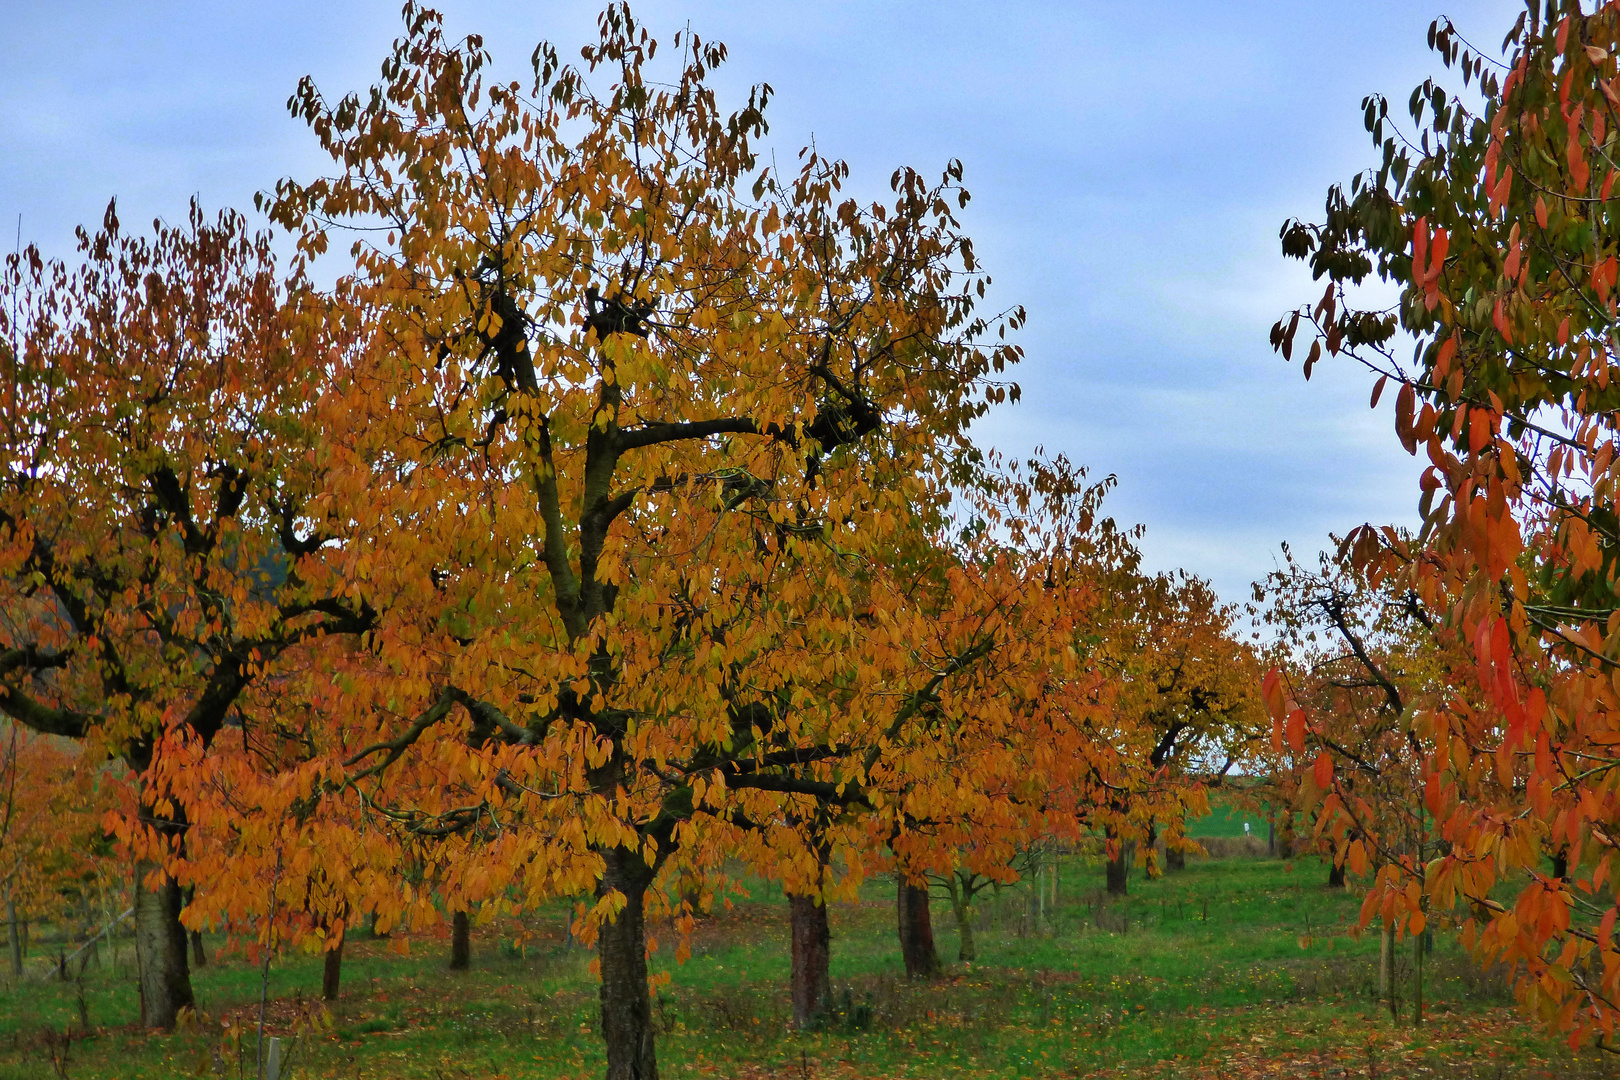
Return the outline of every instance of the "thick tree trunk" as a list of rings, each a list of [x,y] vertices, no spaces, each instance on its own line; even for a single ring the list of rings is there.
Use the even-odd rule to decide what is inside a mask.
[[[1165,863],[1167,872],[1179,872],[1185,870],[1186,862],[1185,852],[1173,846],[1172,841],[1179,841],[1185,839],[1185,814],[1181,813],[1166,832],[1166,844]]]
[[[814,897],[790,895],[791,961],[791,992],[794,1026],[802,1030],[811,1026],[829,1010],[831,999],[830,964],[830,931],[827,908],[822,901]]]
[[[1105,839],[1112,845],[1117,845],[1117,852],[1107,859],[1105,872],[1106,880],[1106,892],[1110,895],[1127,895],[1129,870],[1134,854],[1131,844],[1110,828],[1105,831]]]
[[[901,872],[899,876],[898,905],[899,937],[907,977],[930,979],[939,975],[941,968],[934,942],[931,923],[928,886],[913,886]]]
[[[173,1028],[181,1010],[194,1005],[188,962],[186,933],[179,920],[182,903],[181,888],[173,878],[160,874],[161,883],[154,892],[144,887],[145,878],[157,868],[155,864],[145,861],[136,863],[134,924],[140,987],[141,1021],[144,1028]]]
[[[1330,862],[1330,872],[1328,882],[1328,888],[1344,889],[1346,885],[1345,869],[1342,863],[1336,862]]]
[[[458,911],[453,914],[452,927],[452,946],[450,964],[450,970],[467,970],[470,966],[470,920],[467,911]]]
[[[324,955],[321,997],[325,1001],[335,1001],[339,995],[341,974],[342,954],[347,931],[339,935],[335,945],[327,949]]]
[[[1121,842],[1117,856],[1109,858],[1106,864],[1106,890],[1109,895],[1127,895],[1128,890],[1129,852],[1127,843]]]
[[[640,853],[617,847],[603,852],[604,870],[599,890],[604,894],[614,889],[624,894],[626,903],[614,921],[601,926],[598,942],[602,1031],[607,1053],[607,1080],[657,1080],[657,1067],[646,966],[644,910],[645,892],[654,875]]]
[[[16,978],[20,978],[23,970],[22,961],[22,941],[14,899],[8,887],[7,902],[8,938],[12,975]]]

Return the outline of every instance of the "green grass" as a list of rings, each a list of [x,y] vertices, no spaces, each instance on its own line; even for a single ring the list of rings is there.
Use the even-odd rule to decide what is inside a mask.
[[[1245,821],[1250,825],[1251,835],[1266,839],[1267,820],[1263,813],[1250,809],[1240,809],[1218,803],[1212,806],[1210,815],[1187,822],[1187,835],[1193,838],[1216,837],[1232,837],[1244,835],[1243,825]]]
[[[1100,866],[1075,858],[1062,866],[1062,900],[1043,926],[1031,917],[1025,889],[984,900],[978,964],[951,963],[939,982],[913,985],[902,978],[895,939],[892,883],[870,882],[859,900],[833,906],[835,998],[863,1020],[804,1035],[788,1029],[786,906],[774,885],[699,923],[687,964],[674,964],[674,933],[664,924],[653,969],[670,977],[655,999],[661,1069],[667,1077],[940,1077],[1111,1076],[1164,1078],[1244,1075],[1406,1076],[1424,1069],[1459,1077],[1604,1076],[1606,1064],[1562,1049],[1518,1020],[1504,991],[1440,938],[1429,961],[1431,1017],[1420,1038],[1375,1002],[1376,938],[1350,936],[1359,899],[1322,887],[1326,871],[1316,859],[1191,861],[1186,871],[1156,882],[1134,876],[1125,902],[1104,903]],[[288,956],[270,968],[270,1030],[297,1039],[290,1076],[316,1078],[530,1078],[601,1075],[590,953],[565,941],[559,905],[534,915],[522,951],[510,944],[518,923],[475,929],[475,970],[455,975],[444,970],[448,943],[425,935],[411,940],[408,957],[379,942],[352,942],[345,959],[343,997],[329,1016],[311,999],[321,978],[319,957]],[[194,1026],[169,1036],[149,1036],[132,1028],[138,1012],[127,942],[118,968],[90,966],[83,983],[88,1030],[81,1029],[77,985],[34,981],[0,990],[0,1079],[48,1078],[68,1032],[66,1077],[112,1080],[231,1075],[252,1076],[260,970],[224,957],[195,974],[202,1012]],[[935,933],[942,958],[954,962],[957,940],[947,904],[935,902]]]

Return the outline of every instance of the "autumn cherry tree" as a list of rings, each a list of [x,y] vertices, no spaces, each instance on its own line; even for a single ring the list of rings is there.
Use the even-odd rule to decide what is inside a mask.
[[[749,792],[813,796],[866,776],[869,752],[918,711],[904,700],[975,657],[973,639],[919,671],[903,645],[919,639],[904,622],[867,632],[863,573],[923,509],[946,498],[968,450],[967,423],[1011,390],[990,380],[1019,354],[973,313],[984,282],[954,215],[967,200],[954,162],[937,183],[901,169],[889,200],[863,204],[840,193],[848,170],[809,151],[785,174],[756,156],[768,89],[728,116],[706,82],[725,50],[684,33],[663,53],[622,7],[610,8],[581,68],[562,66],[549,46],[536,50],[534,83],[486,83],[482,42],[446,43],[435,14],[415,9],[373,93],[329,103],[307,82],[293,99],[338,167],[332,178],[280,185],[269,209],[314,254],[345,226],[361,226],[353,288],[372,333],[342,392],[348,424],[329,437],[330,485],[345,494],[358,541],[344,551],[349,599],[379,614],[359,657],[316,656],[299,689],[311,695],[351,664],[366,677],[308,722],[307,789],[465,847],[446,885],[476,899],[520,883],[530,897],[594,890],[598,899],[583,929],[597,938],[610,1077],[656,1075],[644,952],[644,901],[669,853],[742,824]],[[834,764],[832,779],[794,777],[778,766],[820,759]]]
[[[1462,87],[1429,80],[1405,102],[1414,128],[1403,134],[1383,97],[1367,98],[1364,119],[1382,157],[1377,167],[1330,191],[1320,224],[1286,223],[1281,234],[1285,254],[1308,260],[1325,287],[1319,302],[1286,316],[1272,332],[1284,355],[1304,350],[1306,372],[1325,355],[1358,360],[1377,377],[1372,394],[1395,393],[1396,436],[1428,462],[1420,484],[1424,528],[1413,544],[1367,528],[1351,537],[1351,553],[1378,587],[1414,593],[1460,645],[1430,693],[1407,705],[1426,810],[1439,825],[1442,852],[1425,867],[1405,862],[1383,873],[1371,902],[1415,932],[1436,910],[1464,916],[1463,938],[1483,959],[1511,965],[1520,999],[1555,1028],[1609,1045],[1615,1034],[1620,987],[1612,882],[1620,815],[1615,793],[1617,596],[1616,585],[1616,267],[1620,265],[1615,196],[1620,6],[1554,1],[1522,12],[1495,61],[1443,19],[1431,28],[1431,45]],[[1387,311],[1359,308],[1354,285],[1373,275],[1400,287],[1399,301]],[[1314,731],[1315,717],[1280,700],[1279,722]]]
[[[1262,620],[1273,634],[1280,663],[1264,685],[1271,711],[1282,719],[1263,758],[1273,771],[1273,787],[1287,814],[1303,810],[1314,844],[1325,848],[1332,867],[1329,886],[1343,886],[1347,870],[1363,879],[1388,880],[1390,875],[1415,877],[1421,888],[1430,860],[1442,850],[1441,823],[1426,805],[1421,742],[1414,737],[1413,717],[1443,676],[1452,637],[1413,591],[1400,589],[1396,577],[1382,577],[1385,588],[1375,588],[1345,549],[1321,554],[1315,567],[1306,566],[1285,549],[1284,565],[1255,590],[1271,602]],[[1380,987],[1394,1012],[1393,952],[1402,921],[1396,917],[1395,898],[1380,888],[1369,894],[1367,913],[1381,916]],[[1414,938],[1413,1019],[1421,1023],[1423,1003],[1423,938]],[[1399,543],[1410,539],[1392,532]]]
[[[319,556],[325,537],[306,528],[317,465],[310,452],[309,375],[344,347],[349,333],[328,302],[276,269],[266,236],[252,236],[234,213],[209,221],[195,208],[182,226],[158,225],[151,240],[125,234],[111,206],[100,232],[80,234],[80,265],[46,262],[33,247],[8,258],[0,280],[0,422],[6,459],[0,501],[0,710],[27,729],[85,742],[92,760],[106,752],[132,768],[139,793],[121,816],[120,837],[136,854],[135,921],[145,1024],[167,1028],[192,1001],[174,860],[184,848],[186,810],[171,799],[159,748],[178,731],[204,748],[236,717],[235,704],[284,651],[306,641],[365,628],[368,613],[323,589]]]
[[[133,791],[116,831],[136,861],[146,1022],[166,1026],[191,1002],[180,917],[181,888],[197,887],[186,921],[228,927],[269,952],[300,942],[327,949],[330,992],[347,926],[362,914],[415,927],[564,896],[587,899],[575,930],[596,942],[609,1077],[656,1077],[646,958],[648,913],[690,915],[689,884],[736,856],[787,885],[808,940],[825,930],[828,869],[898,868],[903,902],[930,872],[1003,860],[1029,837],[1090,828],[1101,791],[1124,789],[1137,714],[1116,707],[1115,582],[1135,552],[1096,508],[1102,490],[1062,462],[1000,472],[968,440],[970,423],[1018,390],[1002,380],[1023,313],[977,314],[988,284],[956,217],[969,200],[955,161],[934,180],[901,168],[875,202],[847,196],[848,168],[809,149],[785,170],[761,153],[767,86],[727,113],[708,82],[726,50],[683,31],[663,51],[622,5],[609,8],[577,67],[538,47],[532,82],[495,82],[481,40],[446,41],[437,14],[407,5],[406,28],[370,94],[329,101],[306,79],[291,101],[334,163],[328,178],[283,181],[261,204],[298,245],[287,272],[233,214],[127,238],[112,212],[73,270],[27,253],[8,262],[0,340],[9,471],[0,499],[4,600],[0,709],[27,727],[83,741],[129,764]],[[305,267],[347,236],[354,269],[325,292],[309,286]],[[795,974],[807,1011],[824,998],[826,948]],[[901,921],[915,943],[926,926],[926,900]]]
[[[1187,573],[1144,575],[1133,571],[1115,576],[1121,597],[1117,615],[1102,628],[1114,640],[1106,652],[1120,687],[1111,742],[1119,747],[1130,767],[1129,779],[1110,793],[1094,822],[1108,837],[1107,890],[1117,895],[1127,892],[1131,849],[1140,837],[1149,874],[1159,875],[1155,845],[1162,829],[1173,857],[1183,841],[1186,812],[1208,812],[1204,784],[1222,779],[1248,752],[1263,716],[1255,692],[1256,658],[1234,632],[1235,608],[1220,601],[1207,581]]]

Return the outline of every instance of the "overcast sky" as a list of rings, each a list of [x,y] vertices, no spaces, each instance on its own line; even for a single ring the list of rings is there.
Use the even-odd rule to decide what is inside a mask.
[[[1441,68],[1424,43],[1430,19],[1445,13],[1492,57],[1520,4],[1466,0],[1443,9],[1411,0],[1123,3],[642,1],[632,10],[662,40],[684,25],[730,47],[720,84],[738,95],[758,80],[773,85],[770,141],[788,158],[813,135],[822,153],[850,161],[856,190],[885,194],[888,175],[901,163],[935,175],[949,158],[961,158],[973,198],[963,222],[994,277],[993,304],[1027,306],[1022,403],[985,423],[980,439],[1014,455],[1042,447],[1120,479],[1110,512],[1148,527],[1143,547],[1150,569],[1184,568],[1210,578],[1229,601],[1274,566],[1280,541],[1308,553],[1357,523],[1414,522],[1417,466],[1393,438],[1390,393],[1375,413],[1366,407],[1372,381],[1348,364],[1319,364],[1310,383],[1269,350],[1268,327],[1287,308],[1320,295],[1305,270],[1279,255],[1276,232],[1285,217],[1318,218],[1327,187],[1375,160],[1358,108],[1367,92],[1388,93],[1402,108],[1410,89]],[[284,108],[300,76],[311,74],[330,100],[370,86],[401,22],[394,0],[201,3],[0,1],[0,223],[53,255],[70,256],[74,225],[96,223],[114,194],[127,229],[152,218],[181,219],[189,198],[250,211],[254,191],[323,171],[312,137]],[[553,40],[570,57],[595,36],[595,2],[444,2],[450,34],[481,33],[500,67],[519,77],[537,40]]]

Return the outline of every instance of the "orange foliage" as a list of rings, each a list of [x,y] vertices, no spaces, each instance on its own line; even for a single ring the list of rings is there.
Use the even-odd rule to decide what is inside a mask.
[[[106,889],[122,891],[125,876],[108,855],[101,828],[102,815],[112,806],[119,781],[71,744],[8,723],[0,727],[0,886],[21,917],[53,916],[84,895]]]
[[[1429,461],[1420,486],[1424,528],[1416,539],[1365,527],[1347,538],[1346,551],[1377,590],[1414,596],[1437,620],[1435,669],[1399,714],[1398,729],[1411,742],[1410,781],[1439,838],[1431,858],[1394,861],[1382,869],[1369,906],[1415,929],[1439,912],[1462,921],[1462,936],[1483,961],[1509,964],[1521,1000],[1556,1030],[1609,1044],[1620,1021],[1620,957],[1611,938],[1620,807],[1616,786],[1620,721],[1615,632],[1620,626],[1616,516],[1616,252],[1613,200],[1620,6],[1603,2],[1591,14],[1560,0],[1524,13],[1505,41],[1505,65],[1474,55],[1447,21],[1431,29],[1431,44],[1476,90],[1471,102],[1451,98],[1431,81],[1413,94],[1409,109],[1423,133],[1402,145],[1393,139],[1386,101],[1369,98],[1365,122],[1383,151],[1383,164],[1345,191],[1333,188],[1324,225],[1285,224],[1282,246],[1330,279],[1320,302],[1278,322],[1272,340],[1287,356],[1301,321],[1317,330],[1311,356],[1348,354],[1397,384],[1396,433],[1404,447]],[[1275,692],[1269,698],[1278,727],[1294,742],[1324,733],[1320,714]],[[1390,311],[1357,311],[1345,288],[1374,271],[1403,289]],[[1410,365],[1393,346],[1397,324],[1420,341]]]
[[[105,744],[139,768],[143,810],[121,816],[120,838],[182,883],[202,886],[185,920],[226,926],[265,947],[332,945],[355,917],[433,927],[451,910],[502,911],[558,895],[583,899],[580,933],[598,939],[610,1072],[652,1074],[643,919],[737,856],[801,893],[822,891],[830,852],[857,877],[892,858],[909,874],[1005,863],[1034,839],[1171,817],[1202,804],[1194,756],[1240,752],[1251,665],[1204,582],[1141,579],[1130,537],[1100,515],[1101,485],[1061,460],[1003,469],[971,445],[969,424],[1019,391],[1003,380],[1023,312],[977,313],[987,282],[955,215],[969,202],[957,161],[932,180],[901,168],[884,200],[863,203],[842,193],[849,169],[808,149],[787,172],[757,154],[768,88],[727,117],[708,81],[725,49],[683,32],[664,53],[622,6],[608,9],[579,69],[538,48],[533,85],[487,83],[482,41],[446,42],[435,14],[408,5],[407,27],[371,96],[329,102],[307,81],[292,100],[334,162],[333,177],[279,185],[267,208],[299,245],[289,272],[231,215],[133,242],[110,215],[77,274],[29,256],[9,263],[5,417],[17,473],[0,504],[7,605],[28,615],[0,655],[0,707],[27,725]],[[329,291],[314,290],[303,269],[350,228],[354,270]]]

